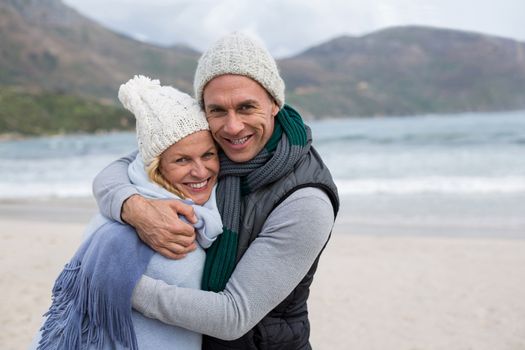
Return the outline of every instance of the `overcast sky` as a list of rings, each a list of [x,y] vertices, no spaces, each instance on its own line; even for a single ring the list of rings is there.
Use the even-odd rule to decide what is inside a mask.
[[[391,26],[415,24],[466,30],[501,36],[525,41],[525,0],[249,0],[62,0],[67,4],[108,27],[141,40],[164,45],[182,43],[202,51],[221,36],[235,30],[246,31],[262,39],[276,57],[290,56],[312,46],[341,35],[360,35]]]

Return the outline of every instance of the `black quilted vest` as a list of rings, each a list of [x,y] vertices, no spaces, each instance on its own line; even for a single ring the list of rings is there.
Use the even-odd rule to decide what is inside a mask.
[[[231,341],[226,341],[204,335],[203,342],[203,349],[208,350],[254,349],[267,350],[279,349],[294,350],[311,349],[309,341],[310,327],[308,318],[307,301],[309,294],[309,290],[319,259],[319,255],[309,271],[288,297],[269,313],[253,328],[241,338]],[[296,190],[306,187],[313,187],[322,189],[329,196],[336,216],[339,208],[339,201],[336,187],[330,173],[313,147],[309,153],[300,160],[292,172],[271,185],[252,193],[245,199],[245,204],[240,215],[243,219],[240,230],[237,262],[241,258],[245,251],[261,230],[267,218],[273,210],[277,206]]]

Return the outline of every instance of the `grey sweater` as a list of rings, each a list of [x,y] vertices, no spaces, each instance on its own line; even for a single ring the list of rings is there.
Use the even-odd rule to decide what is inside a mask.
[[[185,288],[167,284],[162,281],[143,276],[135,288],[132,299],[133,307],[147,317],[154,318],[166,323],[186,328],[192,331],[227,340],[239,338],[257,324],[265,315],[279,304],[296,286],[306,274],[326,242],[334,221],[334,215],[331,203],[328,197],[322,190],[307,187],[296,191],[279,205],[268,218],[261,232],[249,247],[236,267],[224,291],[217,293]],[[127,167],[135,155],[131,155],[111,164],[98,175],[94,183],[94,193],[102,213],[120,221],[120,212],[123,201],[137,192],[127,179]]]

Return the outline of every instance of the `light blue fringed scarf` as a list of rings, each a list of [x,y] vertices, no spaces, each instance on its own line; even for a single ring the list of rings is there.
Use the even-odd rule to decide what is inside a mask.
[[[87,232],[88,236],[69,263],[65,266],[55,283],[52,293],[52,305],[46,314],[47,318],[41,330],[42,334],[38,349],[77,349],[90,347],[102,348],[107,341],[131,349],[137,349],[137,342],[131,318],[131,298],[134,287],[146,269],[154,251],[140,241],[134,229],[130,226],[104,219]],[[208,248],[222,231],[222,224],[215,200],[215,188],[210,198],[204,206],[193,205],[198,221],[196,225],[198,242],[204,248]],[[149,181],[139,154],[129,167],[129,174],[131,182],[136,185],[139,192],[148,198],[167,199],[179,198],[172,193]]]

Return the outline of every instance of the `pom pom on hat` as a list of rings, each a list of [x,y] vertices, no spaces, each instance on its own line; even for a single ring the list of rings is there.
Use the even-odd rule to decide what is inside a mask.
[[[153,80],[147,77],[139,75],[131,79],[126,83],[120,86],[118,97],[124,107],[133,113],[136,119],[136,127],[138,146],[143,160],[146,165],[172,145],[190,134],[203,130],[210,130],[204,114],[196,101],[189,95],[169,86],[161,86],[159,80]]]
[[[228,74],[242,75],[251,78],[260,84],[274,99],[280,108],[284,107],[285,99],[285,84],[279,74],[276,62],[267,50],[262,43],[239,32],[235,32],[220,39],[214,44],[203,54],[199,60],[194,79],[194,89],[195,97],[199,104],[203,105],[203,91],[207,83],[217,76]]]

